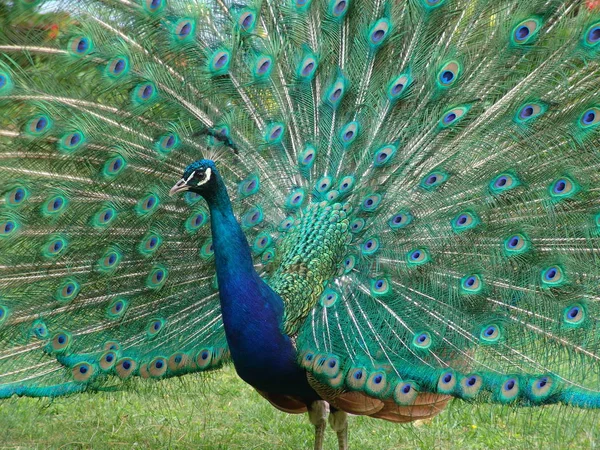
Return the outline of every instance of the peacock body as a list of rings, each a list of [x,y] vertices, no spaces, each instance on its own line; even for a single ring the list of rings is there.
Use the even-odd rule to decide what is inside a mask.
[[[249,1],[151,0],[21,1],[0,3],[0,180],[0,396],[57,396],[130,385],[130,378],[163,378],[216,369],[231,361],[239,375],[277,408],[290,413],[308,412],[321,448],[325,423],[325,401],[331,406],[331,424],[346,449],[346,412],[404,423],[438,414],[453,396],[470,402],[530,406],[559,403],[580,408],[600,407],[599,271],[596,262],[600,240],[600,134],[600,14],[582,1],[346,0]],[[61,22],[57,32],[37,25],[45,18]]]

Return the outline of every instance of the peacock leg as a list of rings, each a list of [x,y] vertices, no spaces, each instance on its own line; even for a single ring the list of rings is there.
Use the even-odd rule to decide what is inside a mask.
[[[315,401],[309,405],[308,409],[309,419],[311,423],[315,426],[315,437],[314,450],[322,450],[327,421],[327,405],[325,401]]]
[[[348,450],[348,431],[347,412],[330,407],[329,423],[331,427],[337,434],[339,450]]]

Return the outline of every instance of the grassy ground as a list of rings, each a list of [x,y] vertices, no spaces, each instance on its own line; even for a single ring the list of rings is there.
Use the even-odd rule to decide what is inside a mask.
[[[289,415],[276,410],[250,388],[238,379],[231,367],[208,377],[185,377],[155,384],[151,387],[142,387],[134,392],[87,394],[52,401],[47,399],[18,399],[0,403],[0,448],[121,448],[280,449],[312,449],[313,430],[305,415]],[[600,412],[579,411],[567,408],[515,409],[496,406],[476,407],[456,400],[436,419],[415,425],[399,425],[363,417],[350,417],[350,447],[355,450],[372,449],[531,449],[594,448],[600,445]],[[338,449],[334,433],[328,429],[325,449]]]

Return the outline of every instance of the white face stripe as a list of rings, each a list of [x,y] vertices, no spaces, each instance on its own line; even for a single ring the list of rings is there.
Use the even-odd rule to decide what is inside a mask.
[[[195,171],[193,172],[192,172],[190,176],[186,179],[185,178],[185,183],[186,183],[195,175],[196,171]]]
[[[206,170],[204,179],[199,182],[198,182],[197,186],[200,186],[206,183],[210,180],[211,174],[212,173],[211,168],[207,168]]]

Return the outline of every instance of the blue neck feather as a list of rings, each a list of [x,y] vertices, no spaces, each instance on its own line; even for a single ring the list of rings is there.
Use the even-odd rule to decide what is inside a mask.
[[[282,330],[284,307],[281,297],[270,288],[255,272],[249,245],[243,232],[234,215],[226,188],[219,174],[215,173],[217,187],[209,193],[202,193],[210,208],[214,251],[222,314],[226,336],[236,370],[241,378],[256,388],[267,392],[298,395],[311,401],[317,396],[307,383],[304,370],[299,367],[296,361],[296,352],[291,340]]]

